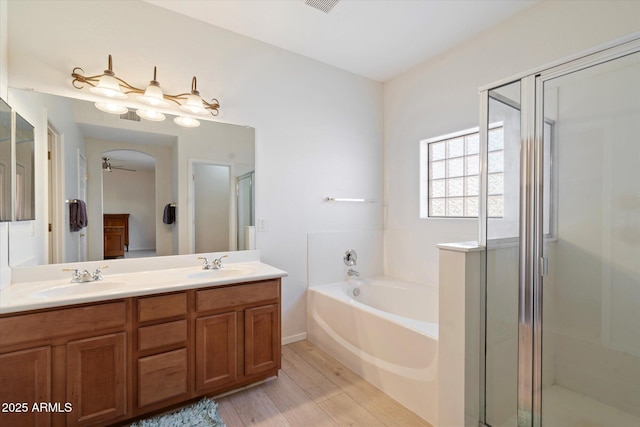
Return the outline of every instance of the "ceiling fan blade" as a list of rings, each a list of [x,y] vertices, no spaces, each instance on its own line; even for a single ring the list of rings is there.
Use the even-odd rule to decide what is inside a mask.
[[[110,167],[113,169],[122,170],[126,171],[137,172],[137,170],[127,168],[123,167],[115,166]]]

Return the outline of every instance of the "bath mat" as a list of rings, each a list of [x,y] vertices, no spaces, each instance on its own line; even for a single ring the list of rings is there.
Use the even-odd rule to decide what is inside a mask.
[[[217,403],[210,399],[204,398],[198,403],[191,405],[173,413],[139,421],[131,424],[131,427],[223,427],[227,427],[217,413]]]

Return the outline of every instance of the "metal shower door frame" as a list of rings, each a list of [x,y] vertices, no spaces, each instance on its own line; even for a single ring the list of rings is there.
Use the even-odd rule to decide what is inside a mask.
[[[521,81],[521,123],[519,256],[518,293],[518,330],[517,419],[518,427],[542,427],[542,339],[543,267],[546,261],[543,257],[544,233],[543,225],[544,135],[544,83],[550,80],[635,53],[640,52],[640,34],[635,34],[589,53],[579,56],[483,87],[480,92],[480,115],[481,195],[479,226],[479,242],[487,248],[486,175],[486,149],[488,141],[489,91],[517,81]],[[482,284],[480,305],[481,319],[481,330],[480,373],[480,426],[486,426],[485,394],[486,332],[486,277]]]

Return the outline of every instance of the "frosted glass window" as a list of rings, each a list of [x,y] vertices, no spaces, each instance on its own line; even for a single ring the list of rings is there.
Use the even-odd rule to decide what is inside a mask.
[[[469,176],[470,175],[478,175],[479,173],[479,167],[480,165],[479,160],[479,156],[477,155],[470,155],[466,157],[466,166],[465,175]]]
[[[468,217],[477,217],[478,215],[478,197],[468,197],[466,198],[465,199],[465,216]]]
[[[502,217],[503,215],[504,205],[503,200],[503,196],[488,196],[487,201],[487,207],[488,213],[487,211],[489,217]]]
[[[432,161],[442,160],[445,159],[446,155],[445,150],[445,142],[441,142],[437,143],[434,143],[430,145],[430,151],[431,149],[430,157]]]
[[[502,172],[504,167],[504,158],[503,151],[497,151],[493,152],[488,152],[488,173],[498,172]]]
[[[480,145],[478,129],[475,129],[444,137],[421,142],[421,175],[424,181],[421,191],[421,217],[447,217],[468,218],[477,217],[479,213],[480,177]],[[503,217],[504,173],[504,132],[500,125],[489,130],[487,157],[488,180],[487,185],[489,197],[487,209],[490,217]]]
[[[462,217],[464,212],[463,210],[464,202],[463,198],[446,198],[447,204],[447,216],[458,217]]]
[[[454,197],[463,196],[464,192],[464,178],[455,178],[447,181],[448,188],[447,195],[449,197]]]
[[[475,196],[479,195],[479,176],[469,176],[465,178],[465,196]]]
[[[460,157],[464,155],[464,138],[458,138],[456,139],[448,140],[447,143],[448,152],[447,155],[448,158]]]
[[[447,175],[448,178],[462,176],[464,175],[464,158],[456,158],[447,160],[447,168],[448,166]]]
[[[430,197],[435,198],[445,197],[446,182],[443,178],[443,180],[435,180],[431,181],[431,192]]]
[[[474,134],[468,135],[465,137],[466,143],[466,153],[467,155],[480,153],[479,152],[479,134],[475,133]]]
[[[443,198],[441,199],[431,199],[430,204],[430,208],[431,216],[444,216],[446,215],[445,206],[445,200],[447,200]]]
[[[503,180],[503,173],[498,173],[494,174],[488,174],[488,195],[498,195],[503,194],[504,185]]]
[[[430,172],[431,170],[431,179],[437,179],[444,178],[445,176],[445,161],[438,161],[440,162],[435,162],[431,163]]]

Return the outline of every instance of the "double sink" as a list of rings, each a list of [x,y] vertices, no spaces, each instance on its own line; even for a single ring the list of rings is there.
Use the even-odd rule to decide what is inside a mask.
[[[286,273],[258,261],[230,263],[219,269],[204,270],[198,266],[150,270],[116,274],[105,274],[102,280],[83,282],[71,282],[71,277],[12,285],[0,293],[0,313],[97,301],[162,292],[167,292],[198,287],[202,285],[212,286],[260,280],[284,276]]]
[[[45,298],[71,296],[85,295],[97,293],[108,294],[118,293],[126,288],[143,282],[150,285],[156,286],[160,284],[196,281],[211,281],[248,276],[255,270],[247,266],[235,266],[211,270],[205,270],[194,268],[186,268],[144,272],[107,276],[103,280],[73,283],[59,280],[44,289],[31,291],[30,296],[34,298]]]

